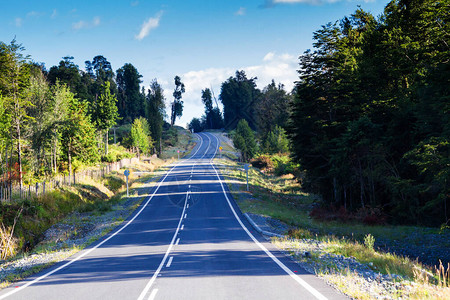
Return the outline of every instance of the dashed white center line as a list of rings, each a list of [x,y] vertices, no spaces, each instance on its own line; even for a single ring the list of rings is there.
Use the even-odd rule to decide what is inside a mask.
[[[187,208],[189,208],[189,204],[187,204]]]
[[[173,260],[173,256],[172,255],[169,259],[168,263],[167,263],[166,267],[170,267]]]
[[[183,224],[180,229],[181,230],[185,229],[184,228],[184,224]]]
[[[186,213],[184,216],[185,220],[187,216],[187,215]]]
[[[175,245],[178,245],[180,240],[180,239],[179,237],[176,241]]]
[[[154,300],[156,295],[158,291],[158,289],[153,289],[148,299],[149,300]]]

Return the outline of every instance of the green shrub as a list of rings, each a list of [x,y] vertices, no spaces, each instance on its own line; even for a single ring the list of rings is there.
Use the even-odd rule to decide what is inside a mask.
[[[287,174],[294,174],[297,167],[297,164],[294,163],[288,155],[278,154],[276,155],[272,155],[272,159],[274,166],[274,173],[278,176],[284,175]]]

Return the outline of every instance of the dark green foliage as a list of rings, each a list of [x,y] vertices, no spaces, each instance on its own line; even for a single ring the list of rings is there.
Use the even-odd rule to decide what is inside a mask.
[[[195,133],[196,133],[200,132],[204,130],[202,122],[199,118],[193,118],[189,124],[188,127],[190,128],[188,129]]]
[[[203,129],[218,129],[223,128],[224,125],[222,115],[219,108],[218,107],[214,108],[213,105],[212,98],[212,94],[210,89],[206,88],[205,90],[202,90],[202,102],[204,103],[205,107],[205,114],[202,118],[202,125]]]
[[[233,136],[233,141],[234,145],[241,153],[242,158],[244,162],[248,162],[257,152],[258,148],[254,134],[252,130],[249,126],[246,120],[243,119],[238,122],[236,130]]]
[[[146,104],[147,110],[146,116],[148,121],[151,134],[152,138],[155,143],[157,153],[161,155],[161,146],[162,134],[163,130],[164,118],[166,115],[165,109],[165,105],[164,90],[155,78],[150,84],[150,88],[146,97]]]
[[[93,97],[89,90],[89,86],[92,80],[83,77],[80,71],[78,66],[73,63],[74,57],[70,56],[66,56],[60,61],[58,66],[52,66],[49,71],[47,77],[48,80],[51,85],[55,85],[58,81],[60,84],[64,84],[69,87],[70,91],[75,94],[78,98],[92,101]]]
[[[286,128],[290,113],[290,107],[292,103],[292,95],[286,93],[282,84],[276,85],[274,80],[266,87],[263,90],[259,100],[255,108],[256,118],[258,125],[258,130],[264,141],[270,132],[277,126],[284,128]]]
[[[132,64],[127,63],[121,68],[117,70],[118,101],[119,114],[122,119],[122,124],[131,123],[134,119],[145,116],[145,108],[144,110],[145,96],[140,91],[140,85],[142,76]]]
[[[225,128],[230,129],[235,129],[237,124],[241,119],[245,119],[252,129],[257,129],[257,122],[254,117],[255,108],[261,92],[256,88],[256,84],[255,82],[257,78],[252,78],[248,79],[244,71],[236,71],[235,77],[231,77],[221,85],[221,93],[219,97],[224,107],[224,118]]]
[[[268,133],[267,137],[264,143],[264,150],[265,152],[270,154],[281,153],[288,153],[289,151],[289,142],[288,138],[284,129],[277,125],[276,125],[274,129]]]
[[[162,143],[164,146],[168,146],[171,147],[175,146],[178,141],[178,131],[176,127],[169,124],[165,122],[163,127],[162,138]]]
[[[444,3],[427,0],[402,1],[396,0],[389,3],[379,20],[359,8],[353,15],[334,24],[328,24],[314,34],[316,51],[306,51],[301,57],[300,79],[297,84],[290,129],[294,157],[306,171],[305,184],[313,191],[320,193],[325,201],[335,207],[341,206],[354,211],[366,207],[380,207],[399,222],[410,222],[435,225],[448,222],[450,216],[448,175],[449,171],[449,113],[450,98],[448,89],[450,76],[449,67],[450,49],[444,37],[449,30],[448,20],[449,8]]]

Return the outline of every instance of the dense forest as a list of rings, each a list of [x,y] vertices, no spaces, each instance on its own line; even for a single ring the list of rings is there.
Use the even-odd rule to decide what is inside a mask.
[[[381,223],[386,221],[430,225],[448,224],[450,216],[450,130],[449,113],[450,105],[449,90],[450,84],[449,13],[450,7],[446,1],[417,0],[396,0],[390,2],[378,18],[358,8],[351,16],[325,25],[314,33],[314,48],[300,56],[299,78],[293,91],[289,93],[273,82],[261,91],[256,86],[256,78],[248,78],[242,70],[222,84],[219,98],[224,106],[224,128],[234,129],[234,142],[243,159],[264,167],[271,158],[263,155],[289,151],[292,159],[299,167],[296,173],[306,189],[322,196],[324,209],[338,211],[343,215],[360,214],[367,216],[367,222]],[[199,130],[212,127],[209,122],[210,107],[206,105],[206,113],[201,120],[193,120],[190,125]],[[285,138],[285,129],[289,137],[289,148]]]
[[[52,176],[58,173],[72,174],[75,168],[85,165],[97,164],[101,161],[109,162],[119,160],[128,153],[126,149],[145,154],[162,153],[163,127],[172,134],[177,131],[164,123],[166,112],[164,91],[156,79],[151,82],[149,90],[141,89],[141,76],[135,67],[128,63],[114,72],[110,62],[101,55],[85,62],[85,70],[81,70],[73,61],[73,57],[64,57],[58,65],[46,70],[45,66],[34,62],[24,54],[24,48],[14,40],[10,44],[0,42],[0,175],[3,191],[17,183],[22,188],[24,182],[29,185],[40,178]],[[175,76],[174,105],[172,105],[172,125],[182,114],[184,85],[179,76]],[[113,154],[107,146],[112,143],[112,137],[115,145]]]
[[[324,26],[314,34],[315,50],[305,52],[300,58],[300,78],[296,86],[295,99],[289,132],[292,139],[293,156],[305,168],[308,188],[322,195],[327,204],[351,210],[377,209],[400,222],[414,222],[437,225],[448,222],[450,215],[450,156],[449,89],[450,83],[449,6],[447,1],[399,1],[391,1],[386,7],[383,15],[377,19],[359,8],[352,16]]]

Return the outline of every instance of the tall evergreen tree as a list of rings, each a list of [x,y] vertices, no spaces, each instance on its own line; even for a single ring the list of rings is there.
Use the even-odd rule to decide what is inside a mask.
[[[150,84],[150,88],[146,97],[147,105],[147,118],[150,130],[151,135],[156,144],[156,152],[161,155],[162,147],[162,134],[164,119],[166,115],[165,108],[165,103],[164,90],[155,78]]]
[[[141,94],[140,90],[140,86],[142,75],[140,75],[137,69],[131,64],[128,63],[116,71],[117,75],[116,77],[117,81],[118,91],[118,102],[119,114],[122,119],[122,123],[131,123],[135,119],[142,116],[145,116],[145,111],[144,106],[145,100],[145,96]]]
[[[247,121],[251,128],[256,129],[257,123],[254,117],[254,111],[260,92],[256,87],[256,78],[247,78],[247,77],[244,71],[236,71],[235,77],[231,77],[221,85],[221,93],[219,97],[224,107],[224,117],[225,127],[233,130],[240,119],[244,119]]]

